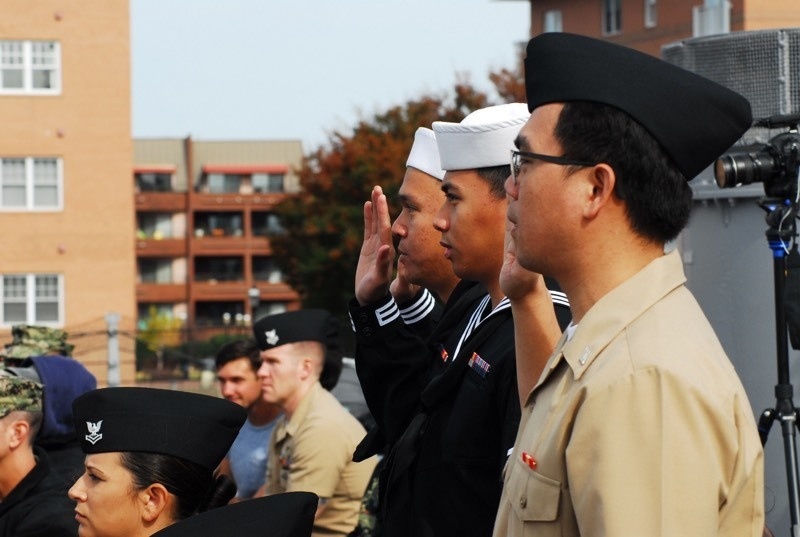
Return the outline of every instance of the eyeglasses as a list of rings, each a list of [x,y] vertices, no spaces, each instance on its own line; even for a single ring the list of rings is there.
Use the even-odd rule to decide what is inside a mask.
[[[511,150],[511,174],[515,187],[520,183],[518,179],[523,159],[535,159],[554,164],[565,166],[576,166],[587,167],[594,166],[597,164],[584,161],[569,159],[562,157],[547,155],[515,150]]]

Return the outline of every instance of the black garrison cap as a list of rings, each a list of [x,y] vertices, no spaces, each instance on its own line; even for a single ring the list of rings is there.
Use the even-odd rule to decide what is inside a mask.
[[[156,533],[153,537],[225,537],[229,536],[244,537],[307,537],[311,535],[315,512],[319,498],[311,492],[289,492],[270,496],[248,500],[210,510],[190,517],[169,526]]]
[[[739,94],[701,76],[630,48],[583,36],[564,33],[546,33],[531,39],[528,44],[525,65],[526,94],[529,111],[548,103],[579,101],[597,102],[615,107],[625,112],[649,131],[687,179],[693,178],[729,148],[752,124],[750,103]]]
[[[246,419],[247,413],[241,406],[220,398],[193,393],[162,389],[121,387],[97,389],[80,396],[73,401],[73,413],[76,432],[83,451],[87,454],[109,452],[137,452],[156,453],[175,456],[214,470],[226,454]]]
[[[262,318],[253,325],[254,335],[259,347],[262,351],[287,344],[308,341],[318,341],[328,346],[330,339],[335,336],[331,333],[332,327],[331,315],[326,310],[318,309],[305,309],[271,315]]]

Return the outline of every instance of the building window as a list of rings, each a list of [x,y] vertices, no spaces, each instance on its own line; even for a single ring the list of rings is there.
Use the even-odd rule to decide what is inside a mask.
[[[244,315],[244,301],[206,302],[197,301],[195,309],[195,322],[196,326],[218,326],[233,327],[238,325],[243,327]]]
[[[603,11],[602,15],[603,33],[605,35],[610,35],[619,33],[621,30],[621,0],[603,0],[602,5]]]
[[[274,173],[254,173],[252,176],[252,184],[254,192],[259,193],[277,193],[284,192],[284,174]]]
[[[62,304],[63,288],[62,279],[59,275],[51,274],[23,274],[21,275],[5,275],[2,279],[2,294],[3,298],[2,317],[2,325],[29,324],[62,325]]]
[[[657,0],[644,0],[644,26],[647,28],[654,28],[657,24]]]
[[[562,14],[560,10],[549,10],[544,13],[543,22],[543,33],[552,32],[561,32],[563,28],[562,21]]]
[[[704,0],[703,5],[693,6],[693,37],[730,33],[731,3],[726,0]]]
[[[213,237],[239,237],[243,236],[243,214],[236,212],[224,212],[216,213],[196,212],[194,220],[194,232],[196,237],[210,236]]]
[[[256,281],[267,282],[273,284],[277,284],[283,282],[283,275],[281,270],[273,257],[267,256],[254,256],[252,262],[253,277]]]
[[[260,211],[254,211],[252,214],[252,232],[254,236],[272,236],[279,235],[285,232],[285,230],[281,222],[280,217],[273,213]]]
[[[243,258],[238,256],[221,257],[195,257],[195,281],[200,282],[240,282],[244,280],[244,275]]]
[[[57,94],[60,90],[60,47],[58,42],[50,41],[14,41],[2,40],[0,44],[0,93],[6,93]]]
[[[0,208],[12,210],[56,210],[61,208],[61,199],[62,169],[61,160],[56,158],[0,158]]]
[[[139,259],[139,274],[141,283],[149,283],[166,284],[173,283],[172,272],[172,263],[171,259],[148,258]]]
[[[238,193],[240,190],[240,186],[243,178],[239,175],[213,173],[208,175],[207,182],[209,193]]]
[[[171,174],[167,173],[135,173],[135,178],[136,186],[140,192],[171,192]]]
[[[172,216],[168,213],[138,213],[138,217],[139,225],[137,233],[137,238],[142,239],[151,239],[159,240],[173,237],[172,226]]]

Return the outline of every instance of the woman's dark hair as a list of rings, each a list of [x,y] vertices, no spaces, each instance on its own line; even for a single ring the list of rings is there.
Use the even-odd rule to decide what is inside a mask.
[[[675,238],[686,225],[690,216],[692,192],[686,180],[659,144],[646,129],[624,112],[616,108],[598,103],[582,102],[569,102],[564,105],[553,133],[563,148],[563,156],[570,159],[609,164],[616,174],[615,194],[625,202],[628,218],[632,227],[637,233],[650,239],[665,242]]]
[[[477,169],[478,176],[487,181],[490,187],[490,193],[497,199],[504,199],[506,194],[505,191],[505,182],[510,174],[510,161],[509,164],[490,167],[480,168]],[[510,151],[509,153],[509,162],[510,160]]]
[[[134,487],[141,490],[155,483],[160,483],[178,499],[174,516],[176,520],[182,520],[197,513],[225,505],[232,499],[236,492],[236,487],[232,480],[225,475],[221,475],[215,478],[213,471],[197,464],[175,456],[151,453],[133,452],[121,452],[121,464],[132,474]]]

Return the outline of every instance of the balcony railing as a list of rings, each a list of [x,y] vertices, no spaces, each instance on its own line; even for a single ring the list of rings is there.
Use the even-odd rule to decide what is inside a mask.
[[[218,193],[192,192],[192,205],[195,210],[240,209],[244,206],[248,206],[257,207],[263,209],[270,209],[282,201],[291,194],[285,193]]]
[[[187,300],[187,289],[185,283],[141,283],[136,285],[136,296],[137,302],[157,302],[162,303],[167,302],[171,303],[184,302]]]
[[[271,250],[269,239],[265,237],[205,237],[191,239],[191,250],[194,255],[242,255],[249,251],[250,252],[257,255],[269,255]]]
[[[136,249],[136,255],[140,257],[185,257],[187,254],[186,240],[182,238],[176,238],[158,239],[149,238],[145,239],[138,239],[135,241]]]
[[[188,198],[186,192],[140,192],[135,195],[136,210],[140,211],[169,212],[183,212],[187,210],[188,204]]]

